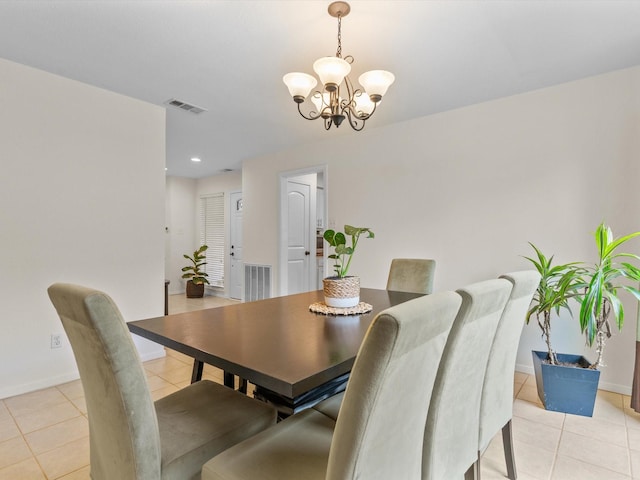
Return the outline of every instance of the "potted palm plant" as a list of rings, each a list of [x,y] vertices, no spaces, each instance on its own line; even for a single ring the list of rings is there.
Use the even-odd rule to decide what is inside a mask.
[[[576,262],[557,265],[552,265],[554,256],[547,258],[534,244],[530,243],[536,254],[536,258],[524,257],[533,264],[541,276],[541,280],[533,297],[532,302],[526,316],[526,323],[529,324],[531,317],[535,316],[537,323],[541,330],[547,348],[546,359],[552,365],[558,365],[557,354],[552,347],[551,338],[551,321],[553,312],[558,316],[561,310],[566,310],[571,316],[572,312],[569,303],[569,299],[575,296],[581,285],[579,278],[576,274]]]
[[[621,329],[624,321],[624,307],[618,296],[620,290],[628,291],[640,302],[640,291],[633,286],[622,284],[624,280],[633,281],[636,286],[640,279],[640,269],[630,263],[621,260],[627,259],[640,260],[637,255],[617,252],[617,248],[640,233],[637,232],[615,239],[611,229],[604,222],[596,228],[595,239],[599,255],[597,263],[590,265],[576,262],[554,267],[534,245],[539,260],[529,259],[543,276],[527,316],[527,320],[535,314],[547,342],[548,352],[532,351],[538,394],[546,409],[587,416],[592,416],[598,386],[605,342],[611,335],[611,320]],[[550,313],[554,308],[557,314],[562,307],[571,313],[568,302],[575,299],[580,307],[580,328],[590,346],[596,345],[597,360],[592,363],[580,355],[556,354],[550,346]],[[542,323],[538,315],[543,315]]]
[[[578,261],[552,266],[553,256],[548,258],[534,245],[530,243],[536,253],[536,258],[524,257],[533,264],[541,275],[541,279],[526,316],[526,323],[530,322],[531,317],[535,315],[548,351],[532,351],[532,355],[538,395],[546,410],[590,416],[592,415],[599,378],[599,371],[589,371],[575,366],[587,367],[589,363],[583,356],[556,353],[551,344],[551,320],[554,313],[558,317],[562,309],[572,315],[569,300],[577,297],[578,291],[584,284],[580,276],[581,270]]]
[[[334,252],[328,258],[334,260],[334,268],[335,276],[328,277],[323,280],[323,289],[326,305],[331,307],[346,308],[358,305],[359,301],[360,286],[359,277],[347,275],[351,262],[357,246],[360,235],[367,234],[366,238],[374,238],[375,236],[371,229],[364,227],[355,227],[345,224],[344,233],[330,229],[326,231],[323,236],[330,246],[334,248]],[[347,245],[347,237],[351,237],[350,245]]]
[[[202,298],[204,295],[205,284],[209,284],[208,275],[205,271],[200,268],[207,264],[205,251],[208,249],[208,245],[203,245],[195,251],[192,256],[186,254],[182,255],[191,262],[191,264],[182,268],[182,278],[187,279],[186,288],[186,294],[187,298]]]
[[[603,366],[603,355],[606,339],[611,338],[611,320],[615,321],[618,331],[622,329],[624,322],[624,307],[618,296],[619,291],[623,290],[628,292],[640,302],[640,292],[635,286],[625,285],[623,281],[633,281],[636,286],[640,280],[640,269],[624,259],[640,261],[640,256],[635,254],[618,252],[617,248],[632,238],[639,236],[640,232],[636,232],[614,239],[611,228],[602,222],[596,230],[595,235],[596,246],[599,254],[597,263],[585,266],[582,275],[584,283],[584,295],[577,297],[580,303],[580,328],[585,335],[587,344],[592,347],[595,342],[597,359],[589,368],[598,369]]]

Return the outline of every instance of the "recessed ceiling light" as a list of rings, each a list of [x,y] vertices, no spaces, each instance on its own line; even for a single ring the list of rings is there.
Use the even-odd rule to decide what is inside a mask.
[[[201,162],[201,159],[197,157],[192,157],[191,160],[193,162]]]

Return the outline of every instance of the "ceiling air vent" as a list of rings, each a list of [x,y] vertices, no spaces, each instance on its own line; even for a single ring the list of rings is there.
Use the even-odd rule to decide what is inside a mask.
[[[204,108],[200,107],[175,99],[170,99],[163,103],[169,106],[193,113],[194,114],[199,114],[208,111]]]

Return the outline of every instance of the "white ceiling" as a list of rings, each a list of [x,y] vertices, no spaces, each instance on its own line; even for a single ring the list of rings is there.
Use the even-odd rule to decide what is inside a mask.
[[[281,79],[287,71],[312,71],[311,64],[320,56],[335,55],[337,23],[327,12],[329,1],[303,0],[158,1],[34,0],[1,0],[0,5],[0,57],[15,61],[156,104],[176,98],[208,109],[198,116],[171,108],[167,109],[167,165],[170,176],[202,177],[241,167],[242,160],[337,135],[359,135],[346,125],[326,132],[321,123],[302,120]],[[394,72],[396,80],[365,130],[430,114],[640,64],[640,0],[560,0],[392,1],[352,0],[350,14],[342,22],[343,55],[354,55],[353,80],[366,70],[381,68]],[[194,155],[203,159],[199,165],[189,161]]]

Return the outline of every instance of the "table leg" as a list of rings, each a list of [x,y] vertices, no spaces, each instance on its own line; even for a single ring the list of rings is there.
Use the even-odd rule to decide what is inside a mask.
[[[247,394],[248,383],[246,379],[240,378],[239,379],[239,386],[238,391],[242,393]]]
[[[233,389],[235,388],[235,380],[234,375],[225,371],[224,374],[224,385]]]
[[[193,369],[192,372],[191,383],[199,382],[202,378],[203,368],[204,364],[202,361],[196,360],[194,359]]]

